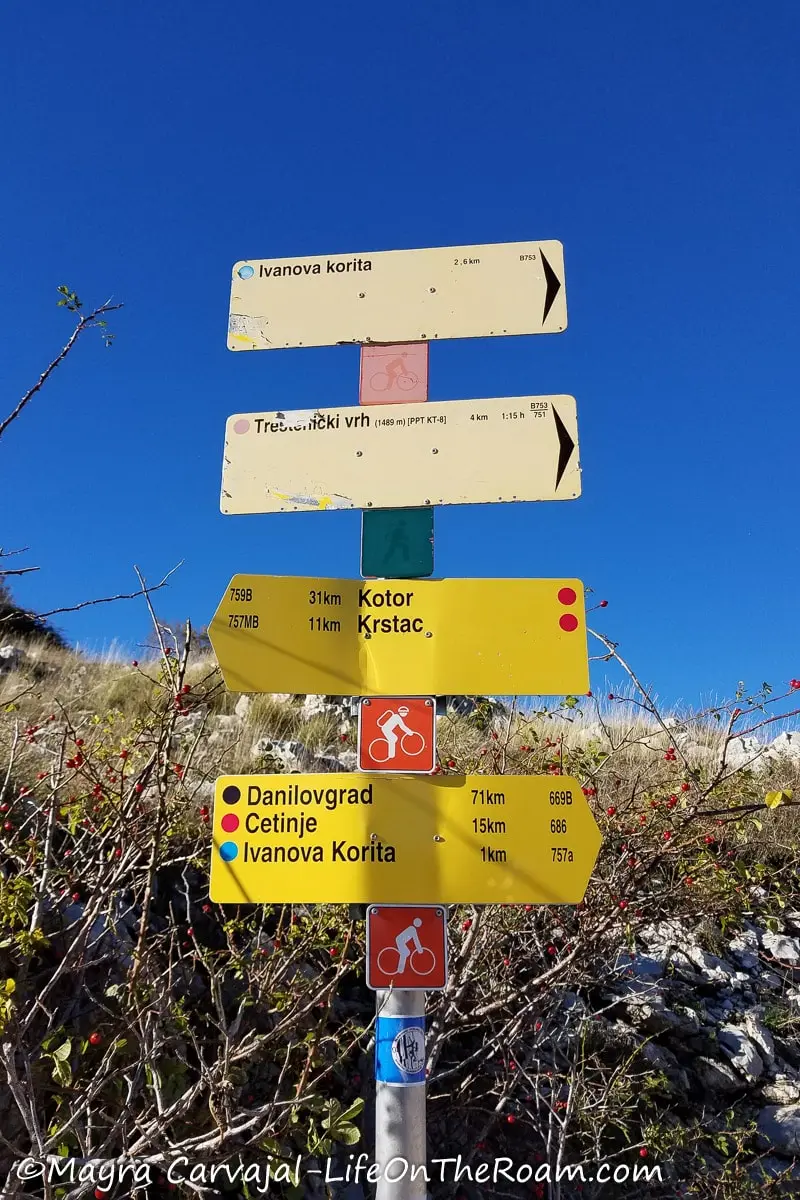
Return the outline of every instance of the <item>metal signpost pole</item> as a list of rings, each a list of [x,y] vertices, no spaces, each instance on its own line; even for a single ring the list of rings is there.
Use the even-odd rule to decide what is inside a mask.
[[[425,1200],[427,1193],[425,1174],[426,1154],[425,1020],[426,995],[424,991],[394,990],[376,991],[376,1074],[375,1129],[375,1161],[380,1172],[376,1186],[376,1200]],[[389,1075],[396,1069],[392,1056],[392,1047],[398,1040],[408,1066],[418,1068],[413,1074],[419,1081],[398,1085],[378,1077],[379,1073]]]
[[[379,1172],[376,1188],[376,1200],[426,1200],[425,1167],[427,1159],[426,1134],[425,1036],[426,993],[422,990],[393,989],[376,991],[375,1120],[375,1161]],[[377,381],[386,393],[384,375],[404,402],[425,402],[428,398],[428,344],[361,349],[359,401],[361,405],[384,401],[389,397],[373,395]],[[377,527],[378,538],[373,537],[372,555],[365,554],[370,528],[378,521],[421,517],[424,525],[408,528],[402,543],[409,572],[433,573],[433,512],[385,510],[385,517],[365,509],[362,513],[362,573],[398,577],[395,556],[398,541],[396,533],[387,538],[385,525]],[[403,361],[411,358],[419,373],[410,375]],[[409,386],[399,391],[406,379]]]

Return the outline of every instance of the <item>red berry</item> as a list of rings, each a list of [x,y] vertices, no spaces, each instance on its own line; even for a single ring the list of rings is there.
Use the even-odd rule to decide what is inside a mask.
[[[200,808],[199,812],[201,817],[206,817],[209,813],[209,808],[205,805]]]
[[[84,744],[84,740],[80,738],[76,738],[75,741],[75,745],[79,747],[83,745]]]
[[[37,774],[37,780],[41,781],[42,780],[46,778],[46,772],[41,772]]]
[[[615,805],[610,805],[606,811],[608,816],[613,817],[616,813],[617,810]]]
[[[694,882],[692,877],[691,876],[687,876],[684,881],[687,887],[688,886],[692,886]]]
[[[117,847],[114,851],[114,857],[119,858],[122,856],[122,852],[121,848]]]
[[[557,955],[557,950],[555,946],[551,944],[547,947],[547,951],[548,955],[553,956]]]
[[[124,760],[128,758],[129,752],[126,748],[120,751],[119,757]]]
[[[330,957],[337,957],[339,953],[339,949],[334,946],[329,949],[329,953]]]
[[[588,698],[592,698],[593,694],[594,693],[590,690],[588,691],[587,691],[586,695]]]
[[[348,735],[347,733],[343,733],[341,734],[340,735],[340,741],[344,743],[348,740]]]
[[[513,1114],[507,1114],[506,1120],[508,1124],[513,1124],[516,1120],[516,1116]]]
[[[470,929],[472,925],[472,920],[468,918],[462,922],[462,930],[466,931]]]
[[[139,795],[144,790],[144,786],[141,782],[137,782],[134,787],[134,791]]]
[[[80,901],[81,897],[79,891],[78,893],[77,891],[72,893],[71,899],[75,902],[76,902]]]
[[[11,831],[13,828],[12,822],[7,820],[3,823],[3,827],[5,831]]]
[[[166,647],[164,652],[167,657],[171,654],[171,647]]]
[[[210,912],[211,910],[211,905],[207,903],[206,903],[202,905],[202,912],[206,914]]]
[[[102,1035],[97,1031],[91,1033],[88,1039],[91,1045],[96,1046],[100,1045],[102,1041]]]
[[[99,1187],[94,1190],[94,1197],[98,1200],[104,1200],[106,1193]]]
[[[448,768],[454,768],[456,765],[456,761],[453,759],[448,759],[447,764]]]
[[[529,912],[533,910],[533,905],[531,904],[526,904],[524,907],[525,912]]]
[[[186,933],[187,931],[187,936],[192,937],[194,933],[193,927],[188,927]]]
[[[613,693],[608,693],[608,700],[613,701],[614,699],[615,698]]]
[[[680,784],[681,790],[681,791],[685,792],[690,790],[690,785],[688,782],[684,782]]]
[[[132,660],[131,666],[135,668],[138,667],[138,660]]]
[[[10,807],[8,803],[4,802],[5,803],[0,804],[0,812],[4,813],[9,811],[9,807]]]
[[[190,685],[186,684],[184,684],[181,690],[183,694],[187,694],[191,691]]]
[[[672,809],[678,804],[678,799],[676,795],[671,795],[667,802],[667,807]]]
[[[535,1031],[537,1032],[541,1031],[542,1027],[542,1022],[538,1019],[535,1023]]]
[[[608,606],[608,601],[604,599],[599,602],[599,607],[604,608]]]
[[[503,961],[503,965],[507,967],[510,965],[510,959],[508,958],[504,958]]]
[[[644,1158],[648,1156],[648,1152],[647,1148],[643,1147],[642,1147],[639,1152],[639,1157]]]
[[[672,834],[670,830],[665,830],[662,836],[664,840],[668,840],[671,838]]]
[[[619,908],[623,910],[625,910],[628,906],[628,901],[626,900],[623,900],[619,901]]]

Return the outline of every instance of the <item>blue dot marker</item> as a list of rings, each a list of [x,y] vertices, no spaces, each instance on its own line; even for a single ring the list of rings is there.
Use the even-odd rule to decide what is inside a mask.
[[[235,842],[229,841],[221,844],[219,851],[220,856],[225,862],[229,862],[233,860],[237,857],[239,852],[238,847]]]
[[[250,265],[244,265],[236,272],[241,279],[248,279],[252,277],[254,273],[254,268]]]

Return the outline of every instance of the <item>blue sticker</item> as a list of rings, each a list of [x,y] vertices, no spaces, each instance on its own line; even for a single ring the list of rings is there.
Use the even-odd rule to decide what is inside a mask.
[[[425,1083],[425,1017],[419,1016],[381,1016],[377,1018],[375,1072],[376,1081],[397,1086],[411,1086]]]

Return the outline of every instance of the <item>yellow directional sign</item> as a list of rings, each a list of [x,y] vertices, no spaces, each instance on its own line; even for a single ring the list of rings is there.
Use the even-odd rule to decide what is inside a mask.
[[[209,627],[209,635],[227,686],[233,692],[279,692],[369,696],[445,694],[560,695],[588,690],[588,659],[583,584],[573,579],[469,579],[366,581],[238,574],[232,579]]]
[[[601,843],[600,833],[577,779],[561,776],[376,776],[361,774],[320,774],[312,775],[228,776],[216,780],[210,895],[218,903],[291,903],[358,902],[437,904],[474,903],[577,903],[583,898]]]
[[[245,261],[236,262],[233,269],[227,346],[234,351],[358,343],[406,343],[439,339],[561,332],[567,323],[562,244],[557,241],[524,242]]]
[[[580,492],[575,400],[571,396],[467,400],[393,406],[389,409],[341,408],[233,415],[227,422],[220,510],[228,515],[349,508],[397,508],[447,504],[574,499]]]

